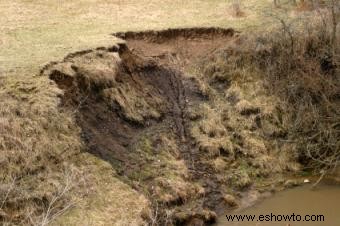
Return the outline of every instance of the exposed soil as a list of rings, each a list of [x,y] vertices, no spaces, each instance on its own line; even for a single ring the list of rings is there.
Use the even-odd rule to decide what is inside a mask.
[[[210,100],[192,73],[202,59],[209,58],[215,51],[220,49],[235,38],[235,31],[231,29],[209,28],[196,28],[194,29],[171,29],[163,31],[131,32],[114,34],[127,41],[110,48],[98,48],[69,55],[61,62],[52,63],[43,68],[41,73],[50,77],[65,92],[62,98],[62,106],[73,109],[82,132],[82,137],[90,152],[110,162],[121,179],[145,194],[150,198],[155,212],[146,214],[150,221],[156,221],[160,224],[200,225],[215,221],[217,211],[234,205],[233,201],[225,200],[226,183],[217,176],[216,171],[211,164],[211,154],[202,150],[191,134],[192,123],[203,116],[189,110]],[[221,147],[217,149],[220,155],[228,157],[228,152]],[[247,116],[260,113],[256,110],[245,115]]]
[[[124,33],[115,33],[114,35],[127,41],[129,48],[139,54],[146,57],[156,57],[158,62],[171,64],[178,67],[189,66],[195,65],[202,57],[206,57],[210,55],[215,51],[225,45],[233,38],[237,32],[232,29],[212,28],[190,28],[186,29],[171,29],[159,31],[128,32]]]
[[[180,129],[176,135],[182,140],[179,145],[181,148],[181,156],[185,161],[190,173],[190,177],[192,181],[198,181],[203,187],[205,191],[204,198],[201,205],[205,209],[216,211],[220,208],[221,203],[223,203],[223,194],[220,190],[220,185],[211,166],[207,164],[207,156],[200,152],[196,143],[186,130],[190,127],[190,118],[185,114],[186,104],[193,105],[197,105],[205,100],[204,96],[195,81],[187,78],[182,74],[190,73],[190,70],[198,64],[203,58],[207,58],[217,50],[224,46],[234,38],[235,31],[232,29],[210,28],[194,28],[190,29],[170,29],[163,31],[129,32],[125,33],[117,33],[115,35],[126,40],[128,46],[134,50],[137,54],[147,57],[152,57],[157,58],[157,62],[161,62],[162,65],[167,65],[182,72],[177,82],[181,85],[178,86],[179,95],[177,101],[182,112],[176,120],[180,119],[179,126]],[[208,221],[215,216],[209,216]],[[192,221],[197,222],[197,219]]]

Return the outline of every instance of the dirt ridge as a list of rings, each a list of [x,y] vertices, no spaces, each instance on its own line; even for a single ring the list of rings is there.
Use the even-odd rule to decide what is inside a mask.
[[[164,30],[151,30],[135,32],[135,31],[120,32],[114,33],[112,35],[123,39],[128,41],[131,40],[145,40],[159,43],[168,41],[171,39],[175,39],[180,37],[186,39],[202,38],[206,39],[220,37],[231,37],[240,32],[238,32],[231,28],[226,28],[228,29],[217,27],[198,27],[196,28],[172,28]]]

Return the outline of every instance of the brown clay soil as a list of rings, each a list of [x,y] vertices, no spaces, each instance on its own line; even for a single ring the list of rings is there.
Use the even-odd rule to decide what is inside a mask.
[[[128,32],[122,33],[114,33],[115,36],[126,40],[130,49],[143,56],[148,57],[153,57],[157,58],[158,62],[167,63],[174,63],[178,66],[193,66],[198,60],[211,54],[218,49],[227,44],[234,36],[236,32],[232,29],[212,28],[189,28],[185,29],[171,29],[159,31]]]
[[[40,72],[55,81],[64,92],[61,105],[72,109],[82,130],[82,138],[90,152],[111,163],[120,178],[147,196],[152,202],[154,213],[146,213],[145,217],[160,224],[197,225],[214,221],[219,210],[224,210],[223,193],[224,186],[216,176],[215,171],[208,162],[211,157],[200,150],[190,133],[191,123],[201,116],[189,114],[188,108],[207,101],[206,95],[202,92],[196,79],[187,74],[194,73],[192,69],[204,58],[206,58],[235,38],[235,31],[231,29],[209,28],[196,28],[194,29],[172,29],[161,31],[131,32],[113,34],[127,41],[109,48],[101,48],[70,54],[61,62],[50,63]],[[221,149],[221,155],[226,154]],[[182,162],[185,166],[183,171]]]

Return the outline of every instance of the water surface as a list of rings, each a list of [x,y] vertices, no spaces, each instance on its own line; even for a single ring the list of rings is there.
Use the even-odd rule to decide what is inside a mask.
[[[311,190],[309,186],[305,186],[280,192],[252,207],[242,211],[228,212],[229,215],[233,214],[244,215],[255,215],[258,217],[261,215],[269,215],[273,220],[275,215],[279,221],[281,215],[301,215],[301,221],[285,221],[283,220],[279,222],[262,222],[258,221],[250,222],[242,221],[244,222],[229,222],[225,216],[222,216],[218,219],[217,226],[288,226],[286,225],[295,226],[340,226],[340,186],[326,185],[320,185],[315,189]],[[309,219],[317,218],[311,215],[324,215],[324,222],[316,221],[304,221],[305,215],[309,215]]]

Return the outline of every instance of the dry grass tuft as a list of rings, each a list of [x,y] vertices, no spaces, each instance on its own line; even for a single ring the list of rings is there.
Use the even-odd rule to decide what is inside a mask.
[[[60,95],[60,91],[54,84],[42,77],[31,77],[24,82],[19,78],[1,79],[0,98],[0,150],[1,154],[0,167],[1,184],[0,189],[0,220],[1,224],[18,225],[44,225],[52,223],[61,215],[70,211],[72,216],[68,215],[58,220],[56,225],[73,225],[81,222],[88,223],[95,222],[105,224],[109,221],[129,224],[135,222],[144,223],[140,217],[142,209],[149,207],[145,198],[133,192],[131,188],[113,177],[111,167],[104,166],[102,161],[81,152],[82,146],[79,137],[79,129],[74,122],[72,114],[58,109],[59,99],[55,96]],[[128,207],[134,209],[134,213],[122,211],[121,213],[116,212],[122,202]],[[109,213],[108,209],[114,209],[115,215],[111,213],[107,217],[103,216]]]
[[[0,114],[0,132],[1,172],[2,194],[8,194],[1,198],[3,204],[1,208],[4,214],[0,217],[2,222],[10,222],[18,224],[34,224],[40,222],[48,222],[54,215],[63,210],[65,203],[72,203],[71,196],[73,188],[84,185],[85,179],[72,161],[68,161],[80,153],[81,142],[77,139],[79,131],[67,112],[60,112],[57,108],[58,100],[56,96],[61,92],[47,80],[39,78],[32,78],[24,83],[17,79],[13,78],[3,82],[0,94],[1,101]],[[46,212],[49,204],[53,205],[53,211]],[[7,189],[11,185],[13,183],[13,189]],[[75,176],[80,180],[74,180]]]
[[[200,73],[196,78],[210,90],[207,96],[207,101],[194,109],[200,117],[193,117],[191,135],[199,147],[202,154],[206,155],[206,160],[215,172],[218,179],[223,183],[228,184],[229,188],[237,190],[249,188],[252,184],[257,185],[261,181],[273,177],[273,172],[277,175],[290,171],[294,172],[298,171],[297,156],[293,154],[294,146],[286,147],[276,140],[283,134],[282,124],[277,121],[279,114],[277,109],[280,105],[279,98],[274,95],[269,95],[266,90],[266,83],[263,79],[263,74],[259,69],[251,67],[251,48],[241,48],[248,41],[241,37],[236,42],[229,45],[204,61],[200,67]]]

